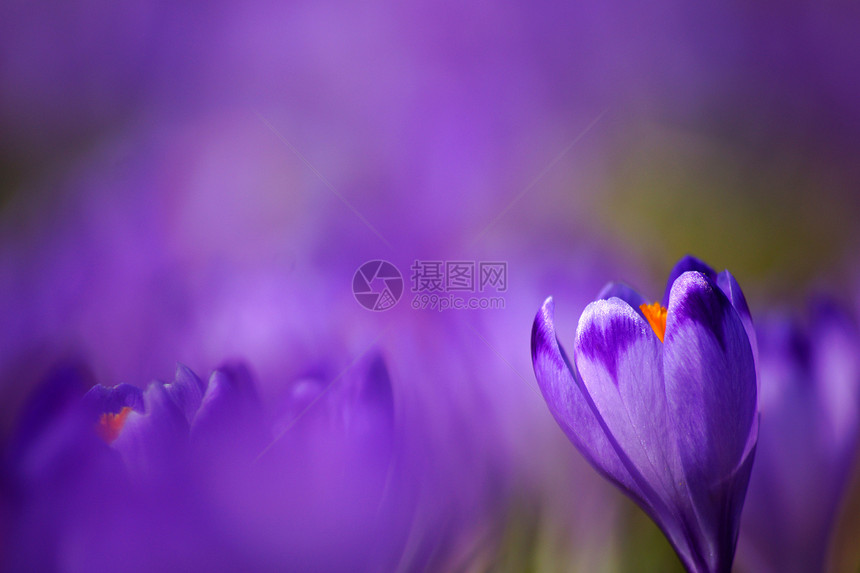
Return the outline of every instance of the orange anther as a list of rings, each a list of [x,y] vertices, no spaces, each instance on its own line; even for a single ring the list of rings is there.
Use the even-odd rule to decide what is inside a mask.
[[[660,341],[663,342],[665,333],[668,310],[658,302],[656,302],[649,304],[644,304],[640,305],[640,309],[656,334]]]

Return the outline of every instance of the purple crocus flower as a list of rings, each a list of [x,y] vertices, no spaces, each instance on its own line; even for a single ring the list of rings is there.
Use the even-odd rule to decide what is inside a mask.
[[[735,279],[727,270],[718,275],[700,260],[687,256],[672,270],[663,303],[648,304],[643,297],[625,285],[610,283],[580,316],[571,361],[558,342],[554,321],[554,302],[549,297],[536,316],[532,334],[532,352],[536,378],[553,415],[568,437],[593,466],[637,502],[664,532],[686,568],[693,572],[728,572],[733,561],[742,507],[757,442],[758,414],[755,342],[748,307]]]
[[[145,390],[126,384],[120,384],[112,388],[96,385],[84,396],[85,407],[93,418],[98,418],[94,423],[95,433],[120,454],[126,466],[135,478],[143,476],[163,475],[159,470],[172,469],[177,460],[177,456],[186,453],[191,424],[202,410],[201,403],[205,387],[196,374],[183,365],[177,365],[174,382],[167,384],[152,382]],[[222,374],[216,372],[213,379]]]
[[[773,572],[825,571],[828,544],[856,455],[860,426],[860,337],[853,319],[831,301],[820,299],[813,304],[808,322],[802,326],[794,318],[784,314],[769,316],[759,325],[762,429],[759,442],[756,465],[751,477],[739,546],[739,557],[752,571]]]
[[[286,570],[311,568],[328,571],[356,571],[393,569],[403,553],[414,506],[412,472],[397,456],[392,384],[382,355],[376,351],[328,384],[310,377],[292,382],[272,429],[251,370],[242,363],[225,363],[204,382],[185,366],[178,366],[172,383],[152,382],[145,390],[126,384],[107,387],[95,384],[87,369],[74,365],[56,369],[34,391],[23,409],[11,443],[0,451],[0,525],[13,533],[6,552],[0,551],[0,569],[83,571],[133,570]]]

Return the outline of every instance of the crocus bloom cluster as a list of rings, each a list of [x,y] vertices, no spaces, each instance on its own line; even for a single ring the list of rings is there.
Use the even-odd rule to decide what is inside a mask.
[[[536,316],[532,334],[532,354],[536,377],[553,416],[573,443],[597,470],[631,496],[663,530],[686,568],[693,572],[727,572],[731,569],[739,528],[740,516],[756,446],[758,426],[756,347],[749,311],[739,285],[727,270],[718,276],[708,265],[688,256],[673,268],[662,303],[649,304],[642,296],[623,284],[608,284],[597,300],[588,305],[580,318],[571,360],[557,341],[553,300],[548,298]]]
[[[768,316],[757,324],[760,345],[761,409],[762,423],[756,462],[752,475],[744,514],[739,554],[754,572],[808,572],[825,570],[828,543],[856,454],[860,424],[860,336],[850,316],[830,300],[819,299],[813,302],[808,323],[802,326],[796,318],[783,313]]]
[[[216,371],[206,385],[189,368],[178,366],[174,382],[153,382],[145,390],[125,384],[109,387],[98,385],[82,364],[59,366],[34,390],[15,429],[12,444],[5,453],[9,500],[13,500],[11,520],[17,525],[3,557],[4,570],[109,570],[121,567],[127,570],[151,570],[190,561],[211,569],[223,555],[203,551],[216,528],[211,528],[204,519],[192,470],[204,459],[202,446],[215,438],[213,428],[243,436],[252,435],[252,425],[229,415],[246,407],[245,395],[253,393],[253,381],[242,366],[228,365]]]
[[[74,365],[58,368],[32,393],[3,457],[0,497],[14,527],[0,554],[1,568],[74,571],[183,569],[232,570],[303,569],[313,567],[328,571],[359,571],[392,568],[402,551],[407,526],[402,471],[393,460],[393,398],[386,365],[379,353],[373,353],[337,381],[325,385],[309,378],[291,383],[271,424],[267,420],[251,371],[241,363],[226,363],[204,381],[186,366],[178,366],[172,383],[153,382],[144,390],[124,383],[109,388],[95,383],[85,367]]]

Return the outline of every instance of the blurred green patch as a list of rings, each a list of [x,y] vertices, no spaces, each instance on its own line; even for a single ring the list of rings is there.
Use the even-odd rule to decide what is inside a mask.
[[[620,550],[617,555],[618,559],[617,571],[621,572],[658,573],[684,573],[685,570],[673,549],[663,534],[650,518],[636,505],[625,498],[622,507],[622,519],[619,531]]]
[[[513,502],[507,513],[497,550],[486,565],[476,570],[509,573],[578,573],[587,571],[591,573],[613,573],[615,570],[602,548],[589,546],[577,546],[572,532],[563,524],[557,521],[541,502],[524,498]]]
[[[769,292],[785,292],[787,285],[803,285],[828,274],[843,264],[851,246],[858,242],[858,200],[833,165],[828,165],[826,158],[806,156],[791,147],[760,148],[681,131],[650,127],[618,154],[609,191],[601,197],[595,209],[612,234],[619,237],[635,253],[648,258],[647,252],[660,252],[659,260],[651,260],[660,275],[683,254],[692,253],[719,268],[729,268],[746,282],[753,281]]]
[[[471,571],[546,573],[625,573],[633,571],[640,573],[684,573],[684,569],[674,551],[660,530],[640,508],[619,493],[621,508],[619,519],[605,543],[594,546],[594,540],[577,539],[569,528],[551,517],[552,513],[536,503],[529,504],[524,500],[514,502],[507,515],[496,554],[485,563],[477,564]]]
[[[512,503],[503,530],[497,553],[492,560],[492,565],[488,570],[501,572],[548,573],[572,573],[578,571],[570,541],[558,532],[549,521],[545,512],[541,511],[538,503],[531,503],[522,499]]]
[[[15,210],[15,219],[41,216],[43,207],[52,204],[68,185],[69,176],[95,151],[107,141],[111,133],[121,133],[122,125],[112,126],[90,126],[46,142],[32,142],[23,134],[12,133],[8,139],[0,142],[0,215],[11,209]],[[4,127],[0,125],[0,134]]]
[[[860,455],[854,462],[853,475],[851,481],[848,485],[835,530],[831,542],[828,571],[852,573],[860,573],[860,546],[857,542],[860,537]]]

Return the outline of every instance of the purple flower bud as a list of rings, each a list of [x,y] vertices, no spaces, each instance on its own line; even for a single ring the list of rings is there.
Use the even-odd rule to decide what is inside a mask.
[[[666,308],[657,303],[648,305],[638,293],[623,285],[608,285],[601,298],[588,305],[580,318],[571,359],[557,341],[554,319],[554,303],[549,297],[537,315],[532,332],[532,355],[537,381],[555,419],[582,454],[602,474],[635,500],[662,529],[687,569],[694,572],[729,572],[733,560],[741,512],[757,440],[758,414],[755,340],[748,335],[749,312],[739,287],[727,270],[720,276],[699,260],[686,256],[673,269],[667,289]]]
[[[766,572],[825,571],[828,544],[856,455],[860,425],[860,335],[850,317],[830,302],[822,300],[813,306],[809,323],[803,326],[785,314],[770,316],[759,325],[762,429],[757,450],[757,460],[750,482],[738,554],[751,570]]]

